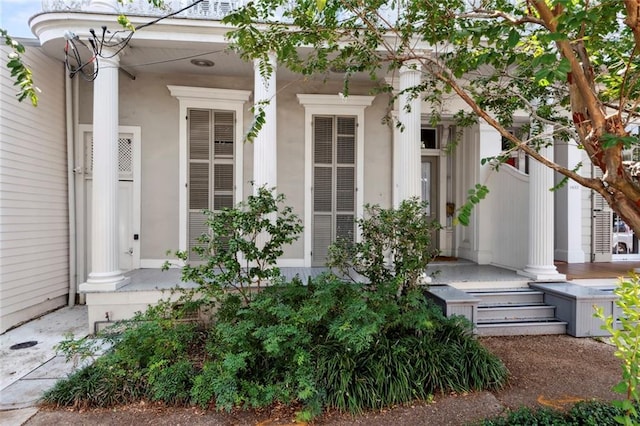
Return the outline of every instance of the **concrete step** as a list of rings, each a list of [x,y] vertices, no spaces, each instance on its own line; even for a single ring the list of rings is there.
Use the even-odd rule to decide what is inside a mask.
[[[493,306],[516,305],[539,304],[543,304],[544,292],[535,290],[518,288],[518,289],[485,290],[479,291],[467,291],[467,293],[481,300],[479,306]]]
[[[562,321],[554,320],[545,320],[543,321],[514,321],[479,323],[476,326],[476,333],[481,336],[501,336],[524,335],[539,335],[566,334],[567,323]]]
[[[546,320],[555,319],[555,306],[540,304],[533,305],[512,305],[506,306],[502,305],[496,306],[486,306],[482,305],[477,308],[477,318],[478,322],[486,322],[490,321],[494,322],[518,320]]]

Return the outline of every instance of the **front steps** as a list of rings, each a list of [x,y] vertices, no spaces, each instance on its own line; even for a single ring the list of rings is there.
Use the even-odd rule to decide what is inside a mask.
[[[467,290],[466,294],[479,300],[474,320],[477,334],[483,336],[533,335],[554,334],[566,334],[567,328],[567,323],[556,319],[555,307],[544,303],[544,292],[527,288],[498,289],[494,290]]]

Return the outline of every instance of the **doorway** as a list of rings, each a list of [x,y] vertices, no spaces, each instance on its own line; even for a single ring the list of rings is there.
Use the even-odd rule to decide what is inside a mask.
[[[438,168],[440,157],[423,155],[421,158],[421,195],[422,201],[427,203],[425,210],[428,221],[439,220],[439,201],[438,180],[439,170]],[[431,237],[432,246],[436,248],[440,248],[439,239],[439,232],[433,229]]]
[[[118,141],[118,168],[119,172],[118,191],[118,199],[119,221],[118,227],[119,245],[118,251],[119,257],[119,268],[123,273],[140,267],[140,178],[139,174],[140,160],[140,127],[121,126]],[[81,202],[83,213],[80,218],[79,227],[84,232],[79,232],[78,257],[78,275],[85,281],[91,269],[91,259],[92,237],[91,233],[92,219],[92,204],[93,182],[92,178],[93,148],[93,135],[91,126],[80,126],[80,133],[82,137],[82,150],[84,178],[83,186],[80,190],[79,197],[84,198]]]

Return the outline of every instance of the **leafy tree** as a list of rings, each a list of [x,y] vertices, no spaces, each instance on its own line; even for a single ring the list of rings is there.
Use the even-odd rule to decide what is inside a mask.
[[[303,75],[324,73],[337,68],[345,70],[345,94],[348,94],[349,80],[355,73],[367,73],[382,86],[378,90],[392,92],[379,77],[387,73],[394,73],[408,60],[418,60],[424,77],[419,85],[405,91],[430,103],[434,120],[439,119],[445,99],[458,97],[466,107],[453,115],[459,124],[469,123],[469,118],[478,117],[499,131],[511,144],[511,149],[520,150],[564,176],[598,192],[636,233],[640,233],[640,186],[623,161],[622,150],[638,146],[638,138],[629,133],[629,126],[637,116],[640,85],[640,0],[529,0],[518,2],[507,0],[375,0],[371,1],[353,0],[260,0],[249,4],[226,17],[224,21],[236,27],[228,34],[233,45],[245,59],[266,58],[274,52],[282,65]],[[603,173],[603,178],[590,178],[549,160],[539,153],[541,147],[550,145],[551,138],[544,131],[550,124],[555,130],[554,139],[559,143],[577,143]],[[517,111],[526,111],[532,118],[524,138],[508,132]],[[507,151],[493,159],[495,164],[506,161]],[[262,72],[271,72],[270,67],[261,67]],[[285,20],[276,19],[282,13]]]
[[[37,106],[38,102],[38,97],[37,95],[38,89],[34,84],[31,71],[24,63],[21,56],[25,51],[24,46],[15,40],[8,34],[6,30],[0,28],[0,37],[3,38],[6,45],[11,47],[12,51],[8,55],[7,67],[11,70],[10,76],[15,80],[14,84],[20,88],[16,94],[20,102],[28,98],[31,102],[33,106]]]

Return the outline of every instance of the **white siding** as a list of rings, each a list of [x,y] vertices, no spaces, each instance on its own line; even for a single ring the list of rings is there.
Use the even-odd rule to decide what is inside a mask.
[[[32,68],[35,83],[42,91],[39,95],[39,106],[35,109],[27,99],[20,104],[15,96],[16,91],[6,65],[8,49],[3,45],[1,51],[2,61],[0,73],[0,334],[13,326],[66,303],[69,283],[68,269],[69,241],[67,193],[64,85],[64,72],[62,64],[45,56],[36,46],[28,46],[23,60]]]
[[[529,176],[508,165],[502,165],[499,172],[495,173],[490,179],[490,193],[484,203],[490,204],[492,208],[492,219],[497,224],[492,235],[493,264],[511,269],[521,269],[527,264],[529,240],[528,230],[529,200]]]
[[[592,216],[593,218],[592,203],[593,191],[585,187],[581,187],[582,195],[582,247],[585,254],[585,262],[589,262],[592,261],[593,248],[592,245]],[[583,176],[591,177],[592,173],[592,168],[590,160],[589,161],[586,151],[583,155],[583,165],[580,172]]]

